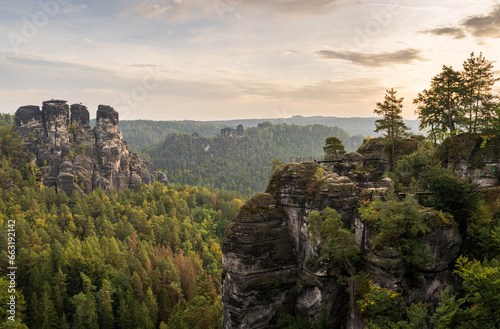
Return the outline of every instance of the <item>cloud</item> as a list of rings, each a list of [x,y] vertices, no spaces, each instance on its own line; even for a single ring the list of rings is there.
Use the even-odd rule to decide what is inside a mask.
[[[79,43],[84,44],[90,44],[94,43],[94,41],[90,39],[86,38],[85,38]]]
[[[465,38],[468,34],[478,38],[500,38],[500,5],[496,6],[487,15],[478,15],[470,16],[459,23],[458,26],[445,26],[421,32],[432,34],[439,36],[451,36],[457,39]]]
[[[421,32],[435,35],[440,36],[451,36],[455,38],[456,39],[462,39],[466,37],[466,34],[463,28],[455,27],[441,27],[437,28],[424,31]]]
[[[133,14],[137,14],[143,17],[150,19],[158,19],[162,17],[166,12],[172,10],[172,6],[165,6],[158,4],[152,3],[145,1],[136,6],[130,8],[119,14],[119,16],[125,16]],[[178,3],[180,2],[175,2]]]
[[[109,71],[83,64],[78,63],[74,62],[54,59],[51,59],[44,57],[29,55],[22,55],[17,53],[7,52],[0,52],[0,59],[8,63],[15,65],[20,65],[24,68],[42,68],[48,70],[67,70],[71,69],[86,72],[92,71],[101,73],[105,72],[109,74]]]
[[[78,5],[69,3],[69,4],[66,5],[62,7],[61,12],[66,14],[71,13],[76,13],[86,9],[87,7],[88,6],[84,4]]]
[[[485,15],[471,16],[461,23],[473,36],[478,37],[483,37],[500,38],[500,5],[497,5],[489,14]]]
[[[247,0],[241,5],[249,8],[260,10],[259,11],[265,10],[269,10],[273,12],[273,13],[289,15],[296,15],[300,16],[307,15],[322,13],[328,7],[338,1],[336,0],[310,0],[306,1],[302,0]]]
[[[367,53],[345,50],[320,50],[316,52],[316,55],[321,58],[328,59],[338,59],[348,61],[354,64],[372,67],[378,67],[396,64],[409,64],[413,61],[425,61],[426,59],[421,56],[421,50],[411,49],[399,50],[393,52],[371,53]]]

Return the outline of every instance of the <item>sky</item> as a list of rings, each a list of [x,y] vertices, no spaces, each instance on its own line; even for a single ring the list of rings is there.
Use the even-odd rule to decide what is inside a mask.
[[[383,101],[386,89],[394,88],[404,100],[403,116],[408,119],[415,119],[413,99],[424,89],[429,87],[431,78],[440,72],[443,65],[459,69],[472,52],[481,53],[490,61],[500,61],[500,0],[419,0],[88,0],[2,0],[0,7],[0,112],[13,113],[22,105],[41,105],[44,100],[65,99],[69,104],[84,103],[94,118],[98,104],[111,105],[120,112],[120,120],[148,119],[153,120],[215,120],[253,118],[284,118],[296,115],[309,116],[372,117],[376,102]],[[500,77],[500,63],[496,63],[495,74]],[[494,92],[500,91],[498,82]]]

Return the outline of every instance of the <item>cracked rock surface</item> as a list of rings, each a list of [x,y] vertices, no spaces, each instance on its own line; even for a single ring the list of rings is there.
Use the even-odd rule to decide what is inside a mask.
[[[121,190],[127,187],[136,192],[142,183],[150,184],[157,180],[168,185],[167,176],[161,172],[155,172],[151,163],[143,159],[136,154],[128,150],[127,144],[118,128],[119,114],[111,106],[99,105],[97,113],[96,125],[93,129],[90,125],[90,117],[86,106],[79,104],[68,105],[65,100],[51,100],[43,102],[42,108],[33,105],[20,107],[16,112],[15,117],[16,131],[23,141],[32,162],[36,163],[41,168],[43,184],[50,187],[54,186],[59,191],[63,191],[70,197],[74,191],[82,193],[89,193],[98,188],[107,191],[113,189]]]

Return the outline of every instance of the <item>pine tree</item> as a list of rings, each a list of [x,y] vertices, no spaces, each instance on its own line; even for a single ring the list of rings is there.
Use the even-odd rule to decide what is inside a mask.
[[[438,96],[434,89],[425,90],[418,94],[418,96],[412,102],[418,106],[417,111],[415,111],[418,116],[420,123],[419,129],[423,130],[430,126],[430,132],[434,145],[436,145],[438,140],[446,130],[446,117],[440,107],[438,100]]]
[[[91,293],[83,294],[85,293],[81,292],[74,296],[71,301],[75,307],[74,321],[76,329],[95,329],[99,328],[98,323],[98,318],[95,306],[94,295]]]
[[[99,291],[100,303],[100,310],[99,320],[100,328],[114,328],[114,318],[112,304],[113,302],[112,295],[115,291],[108,280],[104,279],[102,283],[101,291]]]
[[[59,327],[63,328],[65,326],[66,320],[65,318],[63,319],[62,315],[65,315],[65,309],[64,304],[66,301],[67,296],[66,293],[66,286],[65,279],[66,281],[66,276],[62,271],[60,267],[54,277],[54,293],[53,291],[54,299],[54,306],[56,313],[60,318],[59,323]]]
[[[437,102],[441,110],[444,114],[447,120],[445,121],[448,128],[451,140],[456,132],[457,127],[457,123],[460,123],[461,114],[460,105],[460,98],[463,91],[461,86],[462,82],[461,77],[459,72],[450,67],[443,65],[442,72],[432,78],[431,88],[437,98]]]
[[[187,327],[183,319],[183,313],[179,307],[179,303],[175,305],[168,322],[168,328],[171,329],[187,329]]]
[[[465,108],[465,112],[468,132],[471,133],[476,132],[478,127],[489,127],[494,116],[493,97],[491,91],[493,86],[498,79],[494,78],[493,67],[493,62],[486,60],[483,56],[481,52],[479,56],[475,57],[473,51],[467,60],[464,61],[461,76],[464,87],[463,91],[464,95],[463,103]]]
[[[345,149],[343,145],[341,140],[339,138],[331,136],[331,137],[326,138],[325,142],[325,146],[323,148],[324,152],[326,153],[327,157],[335,158],[341,155],[345,154]]]
[[[377,107],[373,112],[384,118],[376,120],[375,125],[376,127],[375,132],[384,131],[386,132],[386,136],[389,140],[391,144],[391,170],[394,168],[395,152],[397,140],[405,135],[405,131],[410,129],[404,124],[402,116],[403,100],[405,98],[396,98],[396,92],[393,88],[386,91],[385,99],[383,103],[377,102]]]

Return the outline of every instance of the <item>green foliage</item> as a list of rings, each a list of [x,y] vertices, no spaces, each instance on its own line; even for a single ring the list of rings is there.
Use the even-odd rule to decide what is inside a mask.
[[[418,191],[422,191],[422,187],[420,185],[420,177],[426,173],[431,167],[437,166],[439,162],[435,156],[434,149],[421,145],[416,152],[406,156],[399,160],[394,170],[390,175],[394,182],[397,189],[401,191],[410,191],[414,192]]]
[[[176,305],[183,305],[178,315],[187,328],[219,328],[221,316],[220,288],[222,268],[222,256],[220,248],[224,231],[243,203],[239,194],[225,191],[175,185],[167,187],[158,183],[143,187],[139,192],[115,191],[105,194],[99,190],[87,195],[75,194],[71,197],[57,193],[53,188],[39,187],[39,181],[31,185],[20,175],[20,185],[0,190],[0,225],[5,233],[9,218],[16,221],[18,275],[17,280],[19,318],[31,328],[156,328],[161,322],[168,323]],[[7,263],[7,252],[0,250],[0,262]],[[7,234],[0,234],[0,245],[7,245]],[[0,314],[4,315],[7,305],[0,306]],[[186,244],[191,247],[182,250]]]
[[[363,318],[366,322],[368,328],[376,328],[385,325],[390,322],[395,322],[400,320],[403,318],[404,304],[404,300],[400,294],[392,290],[376,286],[370,285],[370,289],[361,299],[356,302],[358,308]]]
[[[386,288],[370,285],[370,289],[361,299],[357,301],[357,306],[363,318],[368,329],[383,329],[387,328],[396,329],[419,329],[426,328],[427,309],[427,305],[420,303],[411,305],[405,309],[405,302],[401,294]]]
[[[15,119],[13,115],[4,113],[0,113],[0,126],[13,126],[15,122]]]
[[[468,133],[474,133],[478,131],[485,131],[491,128],[494,118],[496,114],[494,110],[495,107],[494,98],[491,92],[494,84],[500,79],[494,77],[493,68],[493,62],[485,59],[481,52],[478,57],[471,53],[469,58],[463,62],[463,71],[461,72],[463,87],[463,118],[462,123],[466,128]]]
[[[220,136],[220,130],[225,127],[224,125],[198,121],[191,121],[187,120],[183,121],[163,121],[141,120],[132,120],[134,121],[120,120],[119,127],[125,139],[132,150],[138,151],[146,145],[149,145],[157,143],[165,139],[169,135],[175,133],[183,133],[190,134],[197,133],[203,136]]]
[[[491,91],[493,86],[498,79],[494,77],[493,68],[493,62],[485,59],[482,55],[476,56],[472,52],[469,58],[463,62],[463,71],[455,71],[452,67],[444,66],[441,72],[432,79],[430,90],[423,90],[413,102],[418,105],[417,113],[421,123],[420,129],[430,128],[430,133],[434,142],[443,139],[443,134],[447,133],[452,138],[458,132],[476,133],[490,131],[494,131],[498,123],[497,103]]]
[[[427,224],[425,214],[414,197],[408,196],[401,202],[394,199],[390,199],[385,202],[379,199],[363,204],[358,210],[362,219],[372,224],[375,228],[377,233],[371,242],[374,248],[380,250],[387,247],[394,248],[400,253],[403,261],[409,266],[418,268],[424,266],[430,259],[430,255],[424,240],[424,236],[431,231]]]
[[[320,213],[315,211],[311,212],[307,220],[309,226],[308,230],[311,235],[314,245],[321,245],[320,260],[326,259],[330,259],[336,262],[343,262],[349,258],[352,258],[360,254],[360,250],[355,241],[355,237],[353,233],[343,227],[343,223],[340,216],[335,209],[327,208]]]
[[[391,89],[386,91],[385,99],[383,103],[377,102],[377,107],[374,111],[374,113],[383,117],[375,121],[375,132],[385,131],[386,137],[391,145],[391,170],[394,166],[396,154],[396,145],[399,139],[400,139],[406,135],[406,131],[410,129],[405,124],[402,117],[403,98],[397,98],[396,95],[397,91]]]
[[[246,129],[244,137],[196,137],[186,134],[170,134],[160,143],[143,148],[142,153],[152,160],[156,168],[167,172],[171,183],[199,186],[237,191],[247,196],[254,193],[264,191],[270,170],[270,163],[276,159],[283,162],[289,162],[291,158],[299,156],[311,156],[323,154],[322,141],[331,136],[335,136],[342,140],[347,149],[353,150],[358,147],[359,139],[352,139],[344,130],[319,125],[309,126],[261,124],[259,127]]]
[[[271,175],[275,173],[276,171],[280,171],[284,168],[285,164],[284,162],[277,158],[275,158],[275,159],[271,161]]]
[[[435,193],[423,200],[423,204],[448,213],[452,215],[461,228],[463,234],[464,233],[469,219],[472,213],[477,209],[479,200],[477,193],[471,192],[472,184],[466,180],[455,176],[450,168],[444,168],[440,165],[435,165],[427,170],[421,177],[420,182],[423,189]]]
[[[331,136],[325,139],[325,145],[323,148],[324,151],[328,158],[329,157],[334,158],[338,157],[342,155],[346,152],[341,140],[340,139],[336,137]]]
[[[436,310],[431,319],[431,322],[434,323],[436,329],[442,329],[455,328],[459,325],[455,318],[460,310],[460,307],[464,300],[458,302],[455,295],[450,294],[449,288],[447,288],[441,292],[440,302]]]
[[[281,314],[278,318],[277,327],[281,329],[311,329],[311,322],[308,318],[304,316],[300,316],[300,315],[295,317],[291,315],[287,314]]]
[[[457,268],[455,272],[462,280],[466,291],[463,297],[451,296],[448,291],[444,291],[441,296],[441,300],[436,312],[432,317],[432,321],[437,329],[446,328],[480,328],[491,329],[500,327],[500,262],[497,260],[482,263],[476,260],[470,260],[464,257],[460,257],[457,261]]]
[[[280,314],[278,317],[277,327],[284,329],[328,329],[332,328],[332,321],[328,320],[329,316],[328,312],[324,306],[321,309],[318,319],[314,321],[303,315],[294,316],[287,314]]]
[[[39,176],[39,169],[34,165],[30,163],[27,163],[26,153],[24,150],[23,143],[14,131],[12,126],[8,125],[4,126],[0,126],[0,187],[5,189],[16,186],[32,186],[36,185],[36,180]]]
[[[488,190],[481,193],[481,198],[478,207],[472,214],[470,220],[470,224],[468,228],[468,238],[464,249],[469,255],[477,259],[483,259],[490,260],[496,257],[500,254],[500,197],[497,195],[500,194],[500,188]]]
[[[397,91],[391,89],[386,91],[385,99],[383,103],[379,102],[377,103],[377,107],[373,112],[383,118],[376,120],[375,124],[376,128],[374,132],[385,131],[390,141],[395,141],[405,135],[405,131],[409,129],[405,124],[401,115],[402,113],[402,106],[403,98],[396,98]]]

